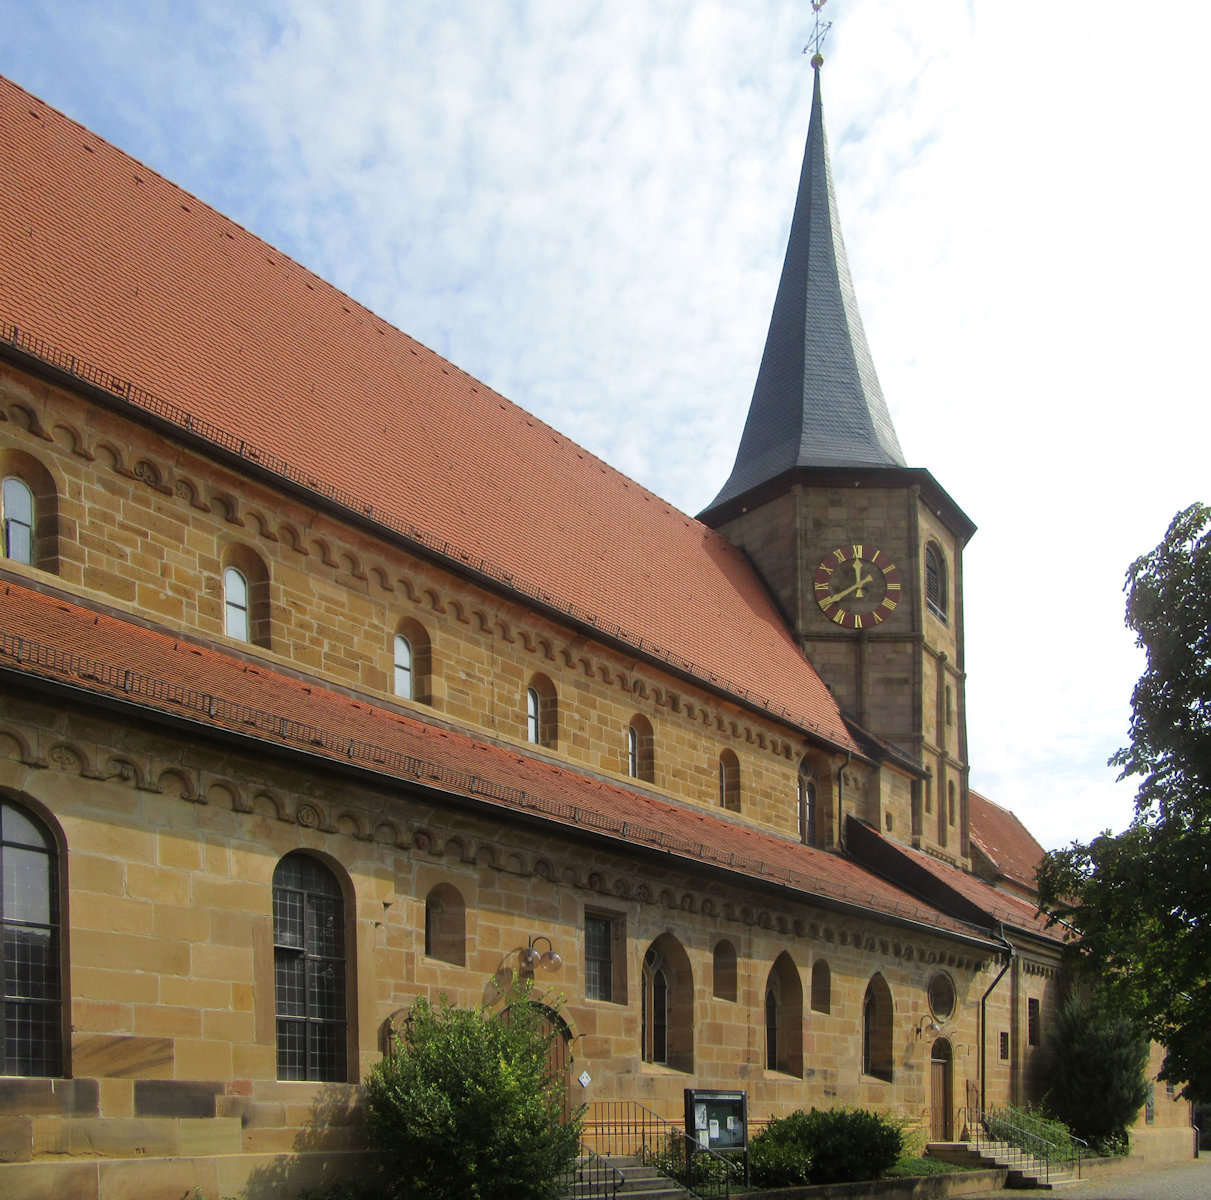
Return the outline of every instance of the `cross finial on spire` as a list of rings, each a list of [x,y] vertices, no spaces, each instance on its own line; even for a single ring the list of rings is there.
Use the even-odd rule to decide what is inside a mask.
[[[821,51],[822,44],[832,25],[831,21],[821,23],[820,12],[827,0],[811,0],[811,6],[815,16],[813,32],[808,43],[803,49],[803,53],[812,52],[811,62],[814,69],[818,71],[824,60]]]

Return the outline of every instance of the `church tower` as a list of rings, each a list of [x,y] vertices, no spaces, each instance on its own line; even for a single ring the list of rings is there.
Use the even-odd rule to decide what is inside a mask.
[[[963,643],[962,552],[975,527],[926,469],[907,467],[877,377],[861,323],[839,224],[824,125],[817,53],[809,130],[787,250],[752,400],[731,476],[700,518],[745,550],[780,603],[803,649],[850,719],[908,768],[913,780],[906,819],[880,825],[888,835],[966,865],[969,858]]]

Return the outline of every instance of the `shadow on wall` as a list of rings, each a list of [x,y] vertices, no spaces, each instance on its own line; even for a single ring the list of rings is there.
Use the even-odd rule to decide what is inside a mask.
[[[348,1085],[330,1084],[321,1090],[295,1138],[293,1151],[276,1157],[271,1163],[254,1168],[249,1174],[241,1200],[295,1200],[303,1189],[319,1189],[365,1177],[372,1171],[372,1156],[364,1147],[361,1113],[358,1104],[360,1089]]]

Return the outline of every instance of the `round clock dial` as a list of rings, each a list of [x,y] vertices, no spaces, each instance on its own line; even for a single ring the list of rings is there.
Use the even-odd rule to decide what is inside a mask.
[[[888,619],[899,603],[901,587],[898,569],[890,556],[872,545],[852,544],[835,548],[825,558],[816,570],[814,578],[814,594],[824,614],[841,627],[853,629],[872,628]]]

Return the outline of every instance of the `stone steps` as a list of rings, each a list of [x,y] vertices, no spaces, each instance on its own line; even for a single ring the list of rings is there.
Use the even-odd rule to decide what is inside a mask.
[[[1003,1142],[985,1141],[978,1144],[969,1142],[929,1143],[926,1148],[927,1154],[957,1165],[1006,1168],[1009,1173],[1006,1180],[1006,1188],[1029,1190],[1048,1190],[1078,1181],[1076,1174],[1065,1164],[1064,1168],[1053,1167],[1049,1173],[1046,1162]]]
[[[636,1157],[605,1156],[605,1161],[621,1174],[623,1180],[616,1192],[606,1189],[605,1196],[617,1196],[619,1200],[693,1200],[692,1194],[649,1165],[643,1163]],[[575,1184],[572,1189],[564,1194],[563,1200],[586,1200],[603,1195],[602,1191],[591,1183]]]

